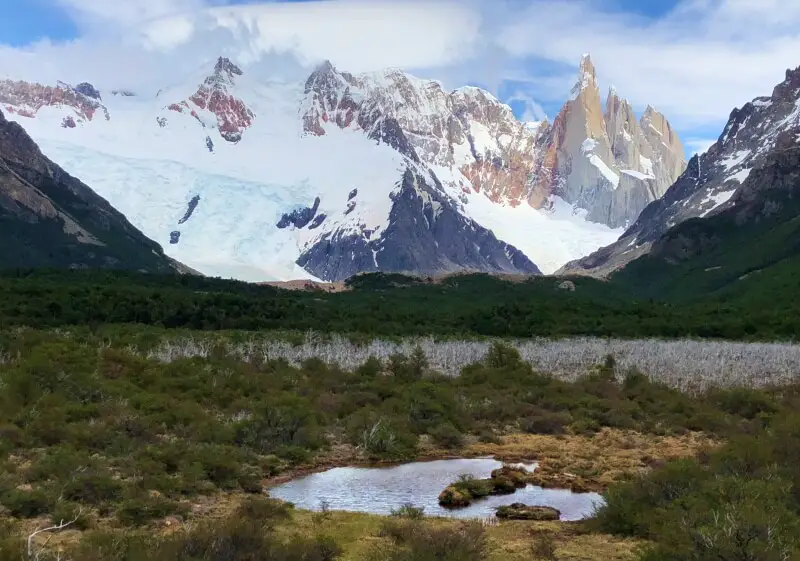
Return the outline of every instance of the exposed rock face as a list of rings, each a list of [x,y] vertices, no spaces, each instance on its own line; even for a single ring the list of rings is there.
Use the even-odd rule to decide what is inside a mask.
[[[312,221],[317,214],[321,201],[319,197],[316,197],[311,207],[300,208],[288,213],[283,214],[280,220],[277,224],[277,227],[283,229],[291,226],[302,229]]]
[[[200,201],[200,195],[196,195],[192,197],[187,205],[187,209],[182,217],[178,222],[179,225],[186,223],[192,216],[198,205]]]
[[[370,232],[353,232],[349,230],[337,230],[326,233],[311,243],[298,260],[298,264],[319,278],[328,281],[343,280],[360,272],[411,272],[428,275],[459,271],[482,271],[487,272],[540,274],[538,268],[521,252],[512,246],[497,239],[494,234],[456,211],[454,202],[447,199],[439,186],[429,184],[431,180],[410,168],[404,174],[402,188],[394,198],[388,228],[374,239]]]
[[[745,195],[741,191],[741,187],[753,169],[761,167],[775,150],[783,150],[797,145],[800,132],[800,68],[787,71],[785,80],[775,87],[771,96],[758,98],[732,111],[728,122],[716,143],[706,152],[691,159],[686,170],[668,190],[662,198],[648,205],[637,220],[616,243],[601,249],[591,255],[565,266],[559,273],[586,274],[605,276],[650,251],[652,244],[674,226],[692,218],[708,216],[740,203]],[[666,145],[674,141],[674,134],[655,111],[649,111],[646,116],[656,138],[663,138]]]
[[[195,93],[186,100],[170,104],[167,109],[180,113],[188,113],[198,121],[204,128],[208,125],[199,115],[198,111],[208,111],[213,113],[216,121],[215,125],[221,137],[227,141],[235,143],[241,140],[243,132],[251,126],[256,114],[239,98],[235,94],[236,78],[243,75],[242,70],[227,58],[220,57],[215,65],[213,73],[206,78]],[[213,152],[213,143],[209,150]]]
[[[537,154],[530,190],[532,205],[548,194],[556,194],[579,207],[586,209],[590,220],[617,227],[631,223],[648,203],[660,197],[684,169],[683,147],[664,116],[649,107],[638,123],[629,101],[619,97],[613,87],[608,94],[603,112],[595,69],[589,56],[585,55],[581,61],[579,78],[572,92],[572,98],[563,107],[545,133],[544,149]]]
[[[80,93],[85,96],[97,100],[101,100],[101,95],[99,91],[91,84],[87,82],[84,82],[79,84],[74,88],[76,92]]]
[[[306,82],[306,98],[303,111],[304,130],[309,134],[324,135],[327,122],[342,128],[360,129],[374,138],[375,131],[385,129],[390,122],[396,142],[386,142],[414,160],[435,166],[453,168],[464,175],[478,191],[485,192],[491,200],[516,205],[526,199],[528,178],[531,172],[538,127],[527,126],[515,118],[511,109],[483,90],[469,87],[446,93],[438,82],[421,80],[397,70],[355,76],[338,70],[328,62],[318,68]]]
[[[44,107],[67,107],[72,110],[78,122],[91,121],[99,110],[106,120],[110,118],[107,110],[99,100],[99,93],[93,90],[73,88],[64,83],[60,82],[55,87],[22,81],[0,80],[0,107],[9,113],[24,117],[33,118]],[[87,90],[90,93],[97,93],[97,97],[86,95]]]
[[[396,143],[402,152],[430,165],[455,169],[467,179],[475,190],[485,193],[492,201],[514,205],[527,203],[537,208],[547,206],[550,195],[558,195],[589,212],[588,219],[615,227],[631,223],[648,203],[662,195],[684,169],[683,148],[666,119],[650,107],[639,124],[629,103],[612,92],[603,111],[594,67],[588,55],[581,60],[580,78],[573,91],[573,98],[567,102],[553,123],[529,126],[515,118],[510,108],[483,90],[469,87],[446,93],[438,82],[420,80],[397,70],[356,76],[336,70],[329,62],[322,65],[306,82],[306,100],[303,115],[304,130],[309,134],[324,135],[326,122],[342,128],[364,129],[369,135],[384,122],[395,121],[403,133],[410,147]]]
[[[4,240],[0,247],[0,262],[5,267],[83,267],[87,266],[166,271],[173,269],[170,261],[163,253],[160,246],[147,238],[127,221],[125,217],[85,185],[65,172],[45,157],[19,124],[8,121],[0,111],[0,236]]]

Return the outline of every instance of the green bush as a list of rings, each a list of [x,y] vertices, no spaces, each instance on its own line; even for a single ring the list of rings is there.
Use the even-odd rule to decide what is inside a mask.
[[[4,493],[0,497],[0,503],[14,516],[20,518],[33,518],[50,512],[53,507],[55,501],[42,489],[23,490],[19,489],[14,489]]]
[[[417,507],[410,503],[405,503],[399,508],[391,510],[391,516],[399,518],[404,518],[414,520],[422,519],[424,516],[424,507]]]
[[[123,487],[121,483],[111,478],[109,474],[92,471],[78,474],[68,481],[63,490],[63,496],[66,500],[93,505],[98,505],[104,502],[117,502],[122,496]]]
[[[185,507],[175,502],[158,497],[144,497],[125,500],[119,506],[116,513],[118,520],[123,524],[129,526],[141,526],[158,519],[164,518],[170,515],[186,513]]]
[[[478,522],[469,522],[461,523],[454,527],[439,527],[427,525],[417,521],[393,521],[384,523],[380,534],[391,539],[393,545],[388,549],[374,549],[367,557],[367,561],[441,561],[445,560],[462,561],[483,561],[486,557],[487,537],[483,526]]]
[[[520,429],[524,432],[532,434],[547,434],[551,435],[564,434],[568,425],[570,424],[572,419],[569,414],[542,411],[541,413],[521,419],[519,423]]]
[[[79,504],[62,501],[58,501],[55,505],[50,516],[52,524],[55,525],[71,521],[70,528],[83,531],[87,530],[93,526],[93,520],[91,515]]]
[[[447,423],[431,430],[429,434],[437,445],[447,449],[457,449],[463,447],[465,440],[463,434],[451,424]]]

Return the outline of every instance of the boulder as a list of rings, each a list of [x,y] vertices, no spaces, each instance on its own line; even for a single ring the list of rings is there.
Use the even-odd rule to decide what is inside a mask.
[[[557,288],[561,290],[570,291],[568,292],[573,292],[577,289],[573,281],[565,280],[557,285]]]

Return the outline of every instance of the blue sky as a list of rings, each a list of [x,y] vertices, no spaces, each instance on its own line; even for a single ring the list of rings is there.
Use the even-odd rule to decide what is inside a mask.
[[[45,0],[19,0],[10,2],[3,8],[3,16],[0,20],[0,43],[8,44],[14,46],[21,46],[45,38],[49,38],[55,41],[71,39],[77,37],[79,32],[77,27],[64,10]]]
[[[319,10],[315,0],[275,2],[251,1],[229,8],[236,19],[258,23],[240,50],[242,59],[252,58],[262,51],[294,49],[304,61],[330,57],[339,67],[356,72],[387,66],[401,66],[420,76],[439,79],[451,88],[467,84],[484,86],[509,103],[521,117],[538,118],[543,112],[552,118],[569,93],[582,52],[591,52],[602,89],[614,83],[619,93],[629,99],[639,112],[649,103],[663,111],[678,129],[690,153],[709,144],[720,132],[731,110],[758,95],[768,94],[787,68],[800,65],[800,3],[772,0],[466,0],[326,0],[333,10]],[[100,82],[116,83],[145,75],[173,76],[186,55],[214,48],[221,50],[224,39],[219,29],[203,38],[197,18],[211,5],[230,4],[232,0],[8,0],[0,20],[0,74],[41,71],[43,80],[91,79]]]

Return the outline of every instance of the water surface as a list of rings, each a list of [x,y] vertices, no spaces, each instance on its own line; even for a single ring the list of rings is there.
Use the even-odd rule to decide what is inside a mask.
[[[445,509],[438,504],[438,494],[450,483],[456,480],[460,474],[469,474],[479,478],[489,477],[492,470],[503,466],[502,462],[489,458],[456,459],[409,463],[391,467],[377,468],[347,467],[336,468],[296,479],[270,489],[270,496],[294,503],[299,508],[319,511],[325,502],[331,510],[341,510],[389,515],[391,510],[408,503],[424,508],[426,515],[465,518],[478,518],[493,516],[497,507],[517,502],[533,505],[553,507],[561,511],[561,520],[579,520],[591,515],[595,507],[602,504],[602,497],[596,493],[574,493],[568,490],[548,489],[530,485],[510,495],[492,496],[474,501],[469,507],[458,509]]]

